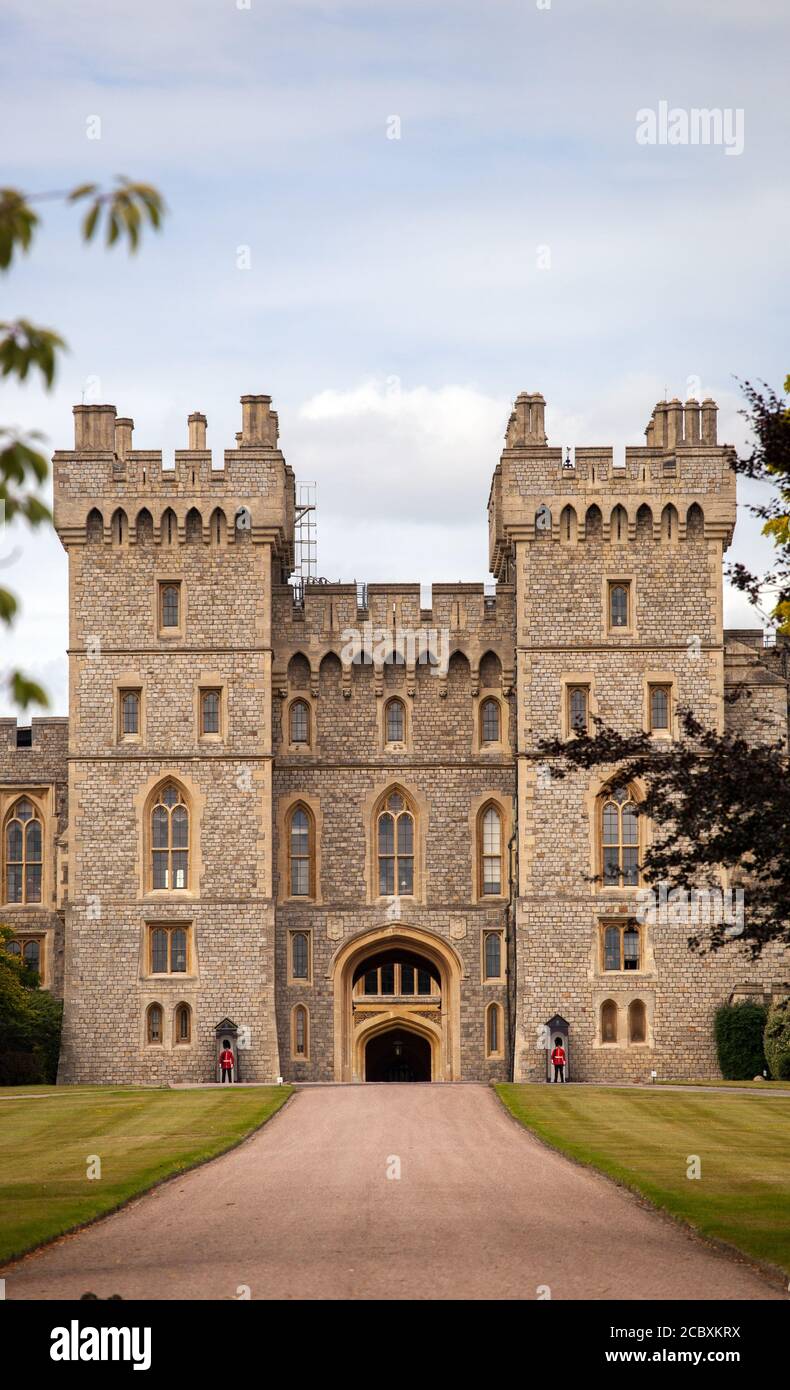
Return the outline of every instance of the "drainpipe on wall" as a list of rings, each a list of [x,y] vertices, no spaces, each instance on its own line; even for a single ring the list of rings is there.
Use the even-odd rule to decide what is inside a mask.
[[[518,882],[517,798],[514,798],[514,828],[508,843],[509,901],[504,911],[506,948],[507,978],[509,1080],[514,1081],[517,995],[517,964],[514,889]]]

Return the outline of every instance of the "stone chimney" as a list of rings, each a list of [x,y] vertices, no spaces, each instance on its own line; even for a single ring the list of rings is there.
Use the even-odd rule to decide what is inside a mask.
[[[667,423],[666,445],[668,449],[674,449],[683,442],[683,409],[680,401],[676,396],[666,405]]]
[[[701,409],[702,421],[702,443],[708,445],[717,445],[717,404],[710,398],[706,398],[702,403]]]
[[[115,452],[115,429],[116,409],[115,405],[78,405],[73,407],[75,430],[75,452],[100,451]]]
[[[661,401],[656,404],[653,415],[653,422],[654,426],[653,435],[653,445],[660,448],[665,448],[667,444],[667,435],[668,423],[667,419],[668,405],[667,401]]]
[[[242,415],[241,447],[277,447],[277,415],[270,410],[271,400],[270,395],[246,395],[241,397]]]
[[[655,434],[656,426],[655,415],[653,414],[650,419],[646,428],[645,433],[646,447],[654,447],[655,443]]]
[[[541,393],[532,394],[520,393],[516,399],[508,424],[506,435],[506,447],[511,448],[526,445],[536,445],[545,446],[547,442],[545,431],[545,400]]]
[[[205,415],[199,412],[194,412],[188,416],[188,448],[192,451],[206,451],[206,437],[207,419]]]
[[[133,419],[125,417],[115,419],[114,441],[115,451],[119,458],[125,458],[132,447],[132,435],[134,427]]]
[[[685,401],[684,412],[684,440],[687,445],[698,448],[700,441],[700,409],[699,402],[694,398],[690,398]]]

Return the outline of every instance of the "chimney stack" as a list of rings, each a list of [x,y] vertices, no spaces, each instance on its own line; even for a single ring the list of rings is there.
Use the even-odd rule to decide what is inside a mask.
[[[242,411],[242,447],[272,447],[277,441],[272,439],[272,418],[270,410],[271,400],[270,395],[246,395],[241,397]],[[276,430],[276,416],[274,427]]]
[[[666,401],[661,401],[656,404],[653,417],[654,426],[653,437],[653,442],[656,447],[665,448],[667,444],[667,417],[668,405]]]
[[[655,432],[656,426],[655,415],[653,414],[650,419],[646,428],[645,433],[646,447],[654,447],[655,443]]]
[[[206,451],[206,435],[207,419],[205,415],[199,412],[194,412],[188,416],[188,448],[192,451]]]
[[[545,400],[541,393],[531,394],[522,392],[517,396],[508,424],[506,435],[506,446],[511,448],[523,445],[535,445],[546,446],[545,426]]]
[[[684,439],[686,444],[698,448],[700,441],[700,409],[699,402],[694,398],[690,398],[685,401],[684,414]]]
[[[675,397],[667,404],[667,427],[666,444],[669,449],[674,449],[683,442],[683,409],[679,398]]]
[[[116,418],[115,423],[114,437],[115,451],[119,458],[125,458],[132,447],[132,437],[134,422],[132,418]]]
[[[702,403],[701,409],[702,421],[702,442],[707,445],[717,445],[717,404],[710,398],[706,398]]]
[[[75,452],[100,451],[115,452],[115,429],[116,407],[112,405],[78,405],[73,407],[75,427]]]

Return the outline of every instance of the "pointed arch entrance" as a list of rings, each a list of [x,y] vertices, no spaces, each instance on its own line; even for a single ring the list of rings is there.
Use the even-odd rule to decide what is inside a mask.
[[[335,954],[331,969],[334,999],[335,1080],[395,1079],[402,1058],[404,1072],[411,1071],[414,1079],[460,1080],[460,1002],[461,962],[452,945],[431,933],[399,923],[363,934],[342,946]],[[404,1073],[401,1079],[413,1079]]]

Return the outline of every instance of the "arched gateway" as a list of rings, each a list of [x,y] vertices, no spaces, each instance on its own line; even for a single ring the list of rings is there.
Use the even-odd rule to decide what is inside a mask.
[[[447,942],[427,932],[398,923],[356,937],[337,950],[331,968],[334,998],[335,1081],[451,1081],[460,1079],[460,987],[462,968],[458,955]]]

